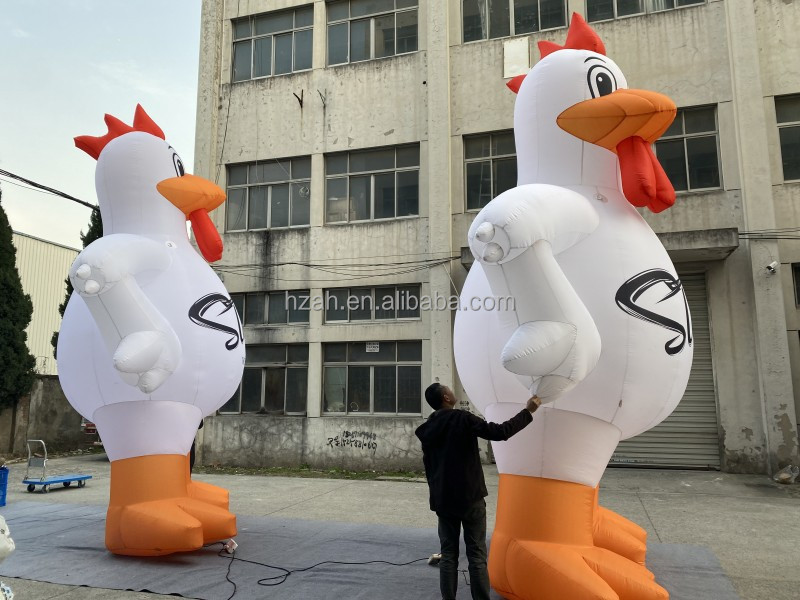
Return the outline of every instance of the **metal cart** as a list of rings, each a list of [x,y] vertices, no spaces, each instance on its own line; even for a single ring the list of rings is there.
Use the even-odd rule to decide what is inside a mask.
[[[84,487],[87,480],[93,477],[90,475],[74,474],[58,475],[48,477],[46,473],[47,453],[45,442],[42,440],[27,440],[28,461],[25,478],[22,483],[27,485],[27,492],[34,492],[37,485],[41,487],[41,493],[48,493],[51,485],[61,484],[66,488],[76,481],[78,487]],[[32,445],[36,446],[41,443],[42,455],[37,455],[32,449]],[[35,475],[38,475],[38,469],[41,469],[41,477],[36,479]]]

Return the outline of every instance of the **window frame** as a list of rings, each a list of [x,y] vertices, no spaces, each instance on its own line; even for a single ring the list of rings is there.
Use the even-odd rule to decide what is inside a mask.
[[[230,293],[231,298],[238,310],[237,300],[241,299],[242,310],[239,316],[243,326],[252,327],[309,326],[311,309],[310,306],[310,289],[300,289],[298,290],[270,290]],[[270,322],[269,318],[269,298],[271,294],[277,294],[284,293],[284,304],[286,315],[286,322]],[[262,297],[264,320],[260,323],[249,323],[246,321],[248,297],[256,294]],[[301,297],[305,294],[308,299],[306,309],[298,309],[305,311],[308,319],[304,321],[290,321],[289,298],[289,294]]]
[[[422,416],[422,340],[379,340],[378,344],[389,343],[395,344],[395,361],[352,361],[350,354],[351,344],[365,344],[371,342],[333,342],[323,343],[322,354],[322,371],[321,384],[322,388],[321,401],[321,416],[326,417],[349,417],[356,416],[397,417]],[[420,378],[419,412],[398,412],[400,378],[397,371],[402,367],[419,367]],[[349,367],[368,367],[370,371],[369,383],[370,395],[370,401],[369,412],[363,411],[350,411],[348,404],[349,380]],[[375,412],[375,367],[388,367],[395,366],[395,412]],[[326,410],[325,385],[326,387],[327,368],[345,368],[345,374],[344,378],[345,386],[344,396],[345,400],[344,411],[334,412]],[[419,342],[420,348],[420,360],[397,360],[397,343]],[[326,361],[325,356],[325,347],[336,344],[345,344],[347,353],[345,361]]]
[[[229,229],[228,211],[231,205],[226,202],[224,233],[238,233],[252,231],[279,231],[293,229],[310,229],[311,213],[311,155],[280,158],[241,163],[226,163],[226,197],[230,199],[230,191],[244,189],[245,193],[244,219],[245,223],[245,229]],[[267,182],[258,182],[250,183],[249,176],[252,167],[257,167],[261,164],[267,164],[274,161],[279,164],[288,162],[290,166],[289,178]],[[267,187],[267,227],[250,228],[249,224],[251,192],[254,188],[260,188]],[[286,226],[272,226],[272,187],[281,185],[289,185],[289,202]],[[294,210],[293,193],[294,186],[302,186],[304,183],[308,190],[309,219],[307,224],[292,225],[292,215]],[[233,167],[246,167],[248,181],[243,184],[230,184],[230,172]],[[309,160],[309,173],[307,177],[293,177],[292,171],[294,170],[293,160]]]
[[[231,20],[231,66],[230,83],[234,84],[310,71],[313,69],[313,49],[314,2],[308,4],[251,15]],[[276,44],[275,37],[292,33],[292,69],[285,73],[275,74],[275,68],[276,53],[275,48]],[[283,29],[265,34],[255,34],[255,23],[256,19],[270,15],[279,15],[285,13],[292,13],[292,27],[288,29]],[[271,37],[270,74],[254,76],[255,62],[255,41],[262,38]],[[308,68],[295,69],[296,49],[296,33],[311,30],[311,43],[310,52],[312,63]],[[236,44],[246,42],[250,42],[250,77],[241,79],[235,79],[235,60]],[[310,25],[296,26],[297,11],[308,10],[310,7],[312,17]],[[236,25],[245,21],[249,21],[250,27],[250,35],[236,38]]]
[[[490,168],[490,178],[492,194],[493,199],[495,186],[494,177],[494,166],[495,160],[503,160],[514,159],[516,165],[516,142],[513,129],[509,129],[475,134],[462,135],[463,159],[464,208],[466,213],[478,213],[485,205],[474,208],[469,208],[468,165],[483,162],[489,162]],[[466,147],[468,140],[481,138],[484,137],[489,137],[490,156],[485,156],[474,158],[467,158]],[[495,155],[491,153],[492,143],[492,136],[499,135],[507,135],[510,134],[514,143],[514,154],[501,154]]]
[[[530,35],[542,32],[553,31],[565,28],[569,26],[569,11],[568,0],[563,0],[564,10],[564,24],[553,27],[545,28],[539,28],[534,31],[515,33],[514,0],[508,0],[509,6],[509,34],[495,37],[490,37],[489,33],[491,29],[491,16],[487,4],[488,0],[477,0],[487,6],[487,23],[486,28],[488,36],[473,40],[465,41],[464,12],[464,0],[460,0],[461,18],[461,30],[462,34],[461,41],[462,44],[470,44],[526,35]],[[541,0],[536,0],[537,4],[537,22],[541,25]]]
[[[324,288],[323,293],[324,302],[323,311],[323,325],[346,325],[376,323],[409,322],[418,321],[422,319],[422,312],[419,305],[421,301],[421,284],[417,283],[391,284],[375,286]],[[393,288],[396,299],[400,288],[417,287],[417,316],[411,317],[376,318],[376,311],[378,307],[375,298],[378,289]],[[353,292],[366,290],[370,289],[370,311],[371,315],[369,319],[351,319],[349,299],[356,296]],[[347,319],[329,319],[328,314],[329,294],[334,291],[343,291],[347,291],[347,300],[345,304],[347,315]],[[395,306],[395,315],[400,310]]]
[[[681,195],[699,193],[704,193],[712,191],[724,190],[724,184],[720,146],[718,104],[709,104],[696,106],[682,107],[677,108],[676,120],[681,117],[682,133],[675,135],[668,135],[664,134],[653,143],[654,153],[658,159],[657,150],[658,143],[678,140],[682,140],[685,171],[687,190],[675,190],[676,194]],[[687,140],[695,138],[708,137],[713,134],[715,141],[719,185],[715,187],[692,188],[689,167],[689,157],[687,145]],[[694,132],[687,134],[685,128],[684,114],[688,111],[701,110],[704,109],[713,109],[715,131]]]
[[[346,0],[348,8],[348,17],[331,20],[328,16],[329,5],[340,0],[325,0],[326,14],[326,67],[333,67],[362,63],[374,60],[382,60],[411,54],[419,52],[419,0],[414,6],[397,7],[398,0],[394,0],[394,9],[353,17],[351,13],[351,0]],[[389,15],[394,15],[394,53],[390,55],[375,57],[375,20]],[[416,13],[417,39],[416,49],[405,52],[397,52],[398,39],[397,30],[397,15],[403,13],[412,13]],[[355,61],[351,60],[352,30],[351,24],[355,21],[363,21],[369,19],[369,44],[370,54],[368,58]],[[330,28],[333,26],[347,24],[347,61],[330,63],[330,47],[328,41],[330,37]]]
[[[800,119],[793,121],[778,121],[777,111],[777,107],[779,100],[790,99],[795,98],[800,104],[800,94],[785,94],[774,97],[776,114],[776,124],[778,131],[778,144],[780,149],[781,163],[781,169],[782,181],[785,183],[793,183],[800,182],[800,175],[795,178],[786,179],[783,157],[784,152],[782,143],[780,137],[780,133],[782,129],[798,128],[800,131]]]
[[[640,12],[619,16],[618,11],[617,4],[619,0],[612,0],[613,4],[613,9],[614,17],[589,21],[589,4],[593,0],[584,0],[584,12],[588,23],[596,23],[607,22],[615,20],[644,16],[652,14],[657,14],[694,7],[707,5],[708,0],[691,1],[691,4],[677,5],[672,7],[655,10],[649,10],[649,0],[642,0],[644,9]],[[673,0],[675,3],[688,1],[686,0]]]
[[[350,150],[325,154],[325,182],[324,225],[346,225],[387,222],[404,219],[420,218],[421,190],[419,183],[419,177],[421,170],[420,143]],[[394,210],[395,216],[389,217],[375,218],[375,204],[376,196],[375,177],[393,172],[395,193],[394,204]],[[397,216],[398,200],[398,173],[417,172],[417,209],[416,214],[412,214]],[[351,154],[366,151],[373,151],[377,152],[389,149],[394,151],[394,166],[391,170],[379,169],[360,171],[352,171],[350,166]],[[369,219],[351,219],[351,178],[356,177],[365,177],[370,176]],[[345,198],[347,202],[345,210],[346,220],[329,221],[329,198],[328,191],[331,180],[342,180],[346,180]],[[399,149],[416,147],[418,157],[416,166],[397,167],[397,153]],[[328,162],[331,157],[347,157],[347,166],[346,171],[332,174],[328,174]]]
[[[234,415],[262,415],[285,416],[306,416],[308,412],[309,358],[309,344],[305,343],[298,344],[253,344],[252,347],[267,346],[284,346],[284,362],[268,361],[256,361],[252,363],[245,362],[245,369],[260,369],[261,374],[260,391],[260,409],[256,411],[242,411],[242,382],[240,382],[238,388],[227,402],[217,410],[217,414],[225,416]],[[306,375],[306,399],[304,411],[287,411],[289,370],[304,370]],[[284,378],[283,387],[283,411],[270,411],[265,408],[266,394],[266,373],[267,369],[282,369]],[[306,347],[306,361],[289,361],[289,347]],[[224,407],[236,397],[238,410],[234,411],[223,411]]]

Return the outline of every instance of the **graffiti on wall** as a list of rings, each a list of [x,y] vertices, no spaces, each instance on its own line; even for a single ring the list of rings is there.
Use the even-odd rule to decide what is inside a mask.
[[[364,450],[368,450],[377,451],[377,434],[373,432],[361,431],[342,431],[339,435],[327,438],[327,446],[334,448],[345,448],[349,447]]]

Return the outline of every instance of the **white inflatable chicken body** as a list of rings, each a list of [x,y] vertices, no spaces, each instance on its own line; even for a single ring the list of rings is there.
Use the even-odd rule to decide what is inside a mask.
[[[97,159],[96,184],[105,235],[80,252],[69,273],[75,290],[64,314],[57,351],[59,375],[66,397],[83,416],[96,424],[111,462],[111,496],[106,527],[106,545],[115,554],[156,555],[195,549],[235,533],[235,517],[227,511],[227,491],[189,480],[188,454],[201,419],[221,406],[236,390],[243,372],[244,346],[239,317],[222,283],[190,243],[185,225],[190,218],[200,249],[209,261],[221,257],[221,241],[207,214],[224,201],[224,192],[212,182],[187,174],[177,153],[165,140],[163,132],[138,105],[133,128],[107,114],[108,135],[76,138],[76,145]]]
[[[12,553],[15,549],[15,544],[10,534],[10,530],[4,518],[0,514],[0,563]],[[0,580],[0,600],[13,600],[14,594],[10,587]],[[0,459],[0,464],[2,464],[2,459]]]
[[[548,42],[540,43],[542,58],[527,75],[508,84],[518,91],[514,113],[519,185],[495,198],[478,215],[469,230],[469,243],[476,260],[462,291],[462,306],[469,306],[469,298],[502,297],[514,299],[509,310],[458,313],[455,325],[455,356],[460,378],[472,402],[492,421],[506,421],[534,392],[543,399],[531,425],[507,442],[492,444],[500,475],[496,528],[492,538],[489,566],[492,585],[506,598],[520,600],[652,599],[669,597],[644,566],[646,533],[636,525],[596,504],[596,487],[618,442],[652,428],[672,412],[685,391],[692,360],[691,324],[685,294],[665,249],[632,204],[660,211],[674,203],[674,191],[650,147],[675,118],[676,106],[664,95],[628,88],[620,68],[607,56],[600,38],[575,14],[564,48]]]

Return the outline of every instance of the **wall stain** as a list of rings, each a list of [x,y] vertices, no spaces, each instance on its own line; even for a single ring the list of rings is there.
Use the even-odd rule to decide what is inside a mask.
[[[792,425],[791,419],[784,413],[779,415],[775,415],[776,427],[782,438],[782,443],[778,447],[775,458],[779,469],[791,463],[796,459],[797,449],[797,434]]]

